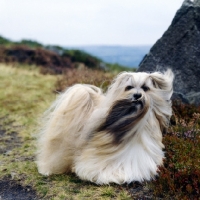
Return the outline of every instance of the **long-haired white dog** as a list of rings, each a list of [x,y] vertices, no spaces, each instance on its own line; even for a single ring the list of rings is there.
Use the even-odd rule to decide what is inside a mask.
[[[76,173],[81,179],[91,181],[100,184],[107,184],[113,182],[119,184],[127,182],[149,180],[157,174],[158,165],[162,165],[164,154],[162,150],[164,146],[162,143],[162,131],[168,127],[170,117],[172,113],[171,103],[170,99],[173,91],[172,87],[173,83],[173,74],[170,69],[163,73],[157,72],[151,73],[137,72],[139,73],[125,72],[118,75],[104,95],[99,88],[91,85],[76,84],[68,89],[62,94],[59,97],[47,112],[45,123],[40,134],[37,161],[39,172],[44,175],[58,174],[71,171]]]

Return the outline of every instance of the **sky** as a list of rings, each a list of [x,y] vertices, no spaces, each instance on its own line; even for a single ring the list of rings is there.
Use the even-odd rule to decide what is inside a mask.
[[[97,45],[123,45],[127,46],[136,45],[152,45],[159,39],[169,26],[176,12],[180,7],[183,1],[184,0],[0,0],[0,35],[12,40],[17,41],[23,39],[28,39],[35,40],[44,44],[52,44],[64,46]]]

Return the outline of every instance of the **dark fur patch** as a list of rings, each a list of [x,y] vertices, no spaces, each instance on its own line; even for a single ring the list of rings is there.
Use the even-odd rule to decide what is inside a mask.
[[[123,99],[118,101],[112,106],[106,119],[104,123],[100,125],[100,126],[96,131],[97,133],[103,131],[105,131],[113,135],[113,141],[115,144],[119,144],[128,131],[130,131],[133,127],[140,119],[143,112],[142,112],[144,105],[145,104],[141,101],[133,102],[132,101],[127,99]]]
[[[116,102],[115,103],[109,111],[109,113],[104,124],[101,129],[105,129],[107,127],[111,126],[112,124],[126,116],[131,114],[137,111],[137,109],[135,105],[130,100],[126,99],[124,100],[120,100]]]

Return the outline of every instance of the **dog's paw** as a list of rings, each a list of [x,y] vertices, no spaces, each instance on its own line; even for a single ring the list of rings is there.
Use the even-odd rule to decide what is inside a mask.
[[[49,175],[53,174],[51,170],[46,168],[46,167],[38,165],[38,172],[43,175],[45,176],[49,176]]]

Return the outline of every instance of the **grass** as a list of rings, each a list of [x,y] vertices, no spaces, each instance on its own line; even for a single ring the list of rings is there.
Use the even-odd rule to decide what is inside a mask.
[[[66,88],[67,87],[71,86],[77,83],[91,84],[101,88],[105,91],[108,87],[110,85],[111,81],[114,77],[117,74],[115,73],[111,73],[105,72],[98,70],[94,70],[86,68],[82,68],[84,69],[73,69],[69,70],[62,76],[59,77],[56,83],[56,91],[64,91]]]
[[[7,66],[0,63],[0,152],[4,152],[0,156],[0,180],[5,178],[16,181],[23,186],[31,186],[37,193],[40,198],[56,200],[65,199],[117,199],[122,200],[137,199],[142,196],[136,192],[138,188],[136,183],[128,185],[120,186],[113,184],[106,186],[98,186],[89,182],[82,181],[74,174],[70,174],[54,175],[49,177],[45,177],[39,174],[34,162],[35,150],[35,134],[37,131],[37,120],[56,97],[57,91],[62,91],[68,86],[78,83],[87,83],[96,85],[106,89],[115,74],[89,69],[82,69],[72,70],[63,75],[42,75],[37,67],[33,66]],[[165,157],[164,166],[160,168],[159,176],[154,181],[143,183],[146,192],[143,191],[143,196],[148,196],[165,199],[199,199],[200,187],[200,107],[182,105],[174,102],[173,107],[174,113],[171,120],[171,125],[168,131],[163,138],[163,142],[165,145]],[[148,191],[151,187],[151,192]]]
[[[42,199],[103,199],[131,199],[129,193],[124,189],[119,189],[117,185],[109,186],[100,186],[87,182],[82,181],[73,174],[56,175],[48,177],[44,177],[38,173],[34,159],[36,149],[35,146],[35,136],[38,119],[41,115],[49,106],[56,96],[55,89],[56,84],[60,77],[56,76],[40,74],[38,69],[33,66],[30,69],[29,66],[7,66],[3,64],[0,64],[0,130],[4,132],[3,137],[5,140],[0,140],[0,145],[4,153],[0,154],[0,180],[5,178],[15,180],[23,186],[31,186]],[[13,142],[13,146],[8,148],[8,144],[5,143],[7,137],[11,143],[11,135],[15,135],[14,139],[18,141],[20,145],[15,145]],[[13,134],[17,132],[19,134]]]
[[[41,113],[49,104],[55,97],[52,92],[52,90],[56,81],[56,77],[48,75],[43,77],[39,72],[39,71],[34,68],[31,70],[26,70],[26,67],[21,68],[17,67],[8,67],[0,64],[0,102],[1,106],[0,108],[1,118],[8,115],[10,120],[14,121],[12,126],[21,126],[22,130],[21,135],[23,132],[26,136],[28,131],[30,134],[30,130],[26,129],[36,122],[37,118]]]

